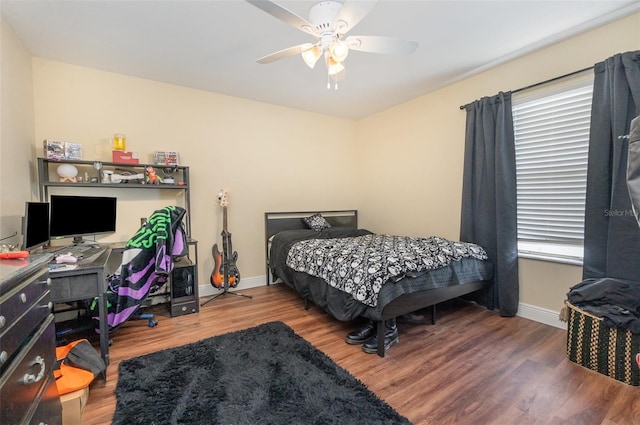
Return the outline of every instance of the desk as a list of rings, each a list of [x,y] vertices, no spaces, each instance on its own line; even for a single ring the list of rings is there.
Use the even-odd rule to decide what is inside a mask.
[[[106,295],[107,287],[106,277],[115,270],[109,260],[111,253],[111,247],[106,247],[103,251],[75,263],[76,267],[72,269],[50,272],[49,276],[51,280],[51,299],[54,304],[91,299],[98,297],[100,346],[102,358],[107,366],[109,363],[109,338],[107,318],[107,299]]]

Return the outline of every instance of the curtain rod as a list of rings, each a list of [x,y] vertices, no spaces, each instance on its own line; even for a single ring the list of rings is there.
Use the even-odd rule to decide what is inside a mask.
[[[540,82],[532,84],[528,86],[522,87],[515,90],[512,90],[512,94],[515,93],[533,88],[545,84],[549,83],[581,73],[590,70],[594,68],[594,66],[590,66],[573,72],[556,77]],[[466,105],[461,105],[459,110],[464,110]]]

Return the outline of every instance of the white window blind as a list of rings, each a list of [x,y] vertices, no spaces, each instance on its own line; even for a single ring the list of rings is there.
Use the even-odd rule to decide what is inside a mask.
[[[590,116],[593,83],[591,75],[569,83],[565,82],[514,97],[513,109],[516,155],[518,248],[521,256],[580,264],[582,260],[584,228],[584,216]]]

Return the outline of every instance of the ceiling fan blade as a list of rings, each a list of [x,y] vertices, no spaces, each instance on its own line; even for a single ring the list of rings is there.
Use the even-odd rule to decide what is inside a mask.
[[[306,43],[287,48],[274,53],[263,57],[257,60],[258,63],[263,64],[271,63],[280,59],[296,55],[301,53],[312,48],[315,45],[311,43]]]
[[[375,7],[379,0],[347,0],[343,5],[334,19],[332,26],[338,33],[343,34],[352,29]]]
[[[351,50],[375,53],[388,54],[412,54],[418,46],[417,42],[381,36],[350,36],[345,39],[345,41]]]
[[[305,19],[300,17],[282,6],[270,0],[246,0],[246,1],[267,13],[280,20],[302,31],[313,35],[317,35],[314,25]]]

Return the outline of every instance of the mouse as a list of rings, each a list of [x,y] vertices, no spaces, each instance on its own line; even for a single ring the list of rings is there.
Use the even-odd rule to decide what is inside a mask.
[[[56,257],[56,263],[75,263],[77,262],[77,258],[73,256],[71,252],[65,254],[61,254]]]

